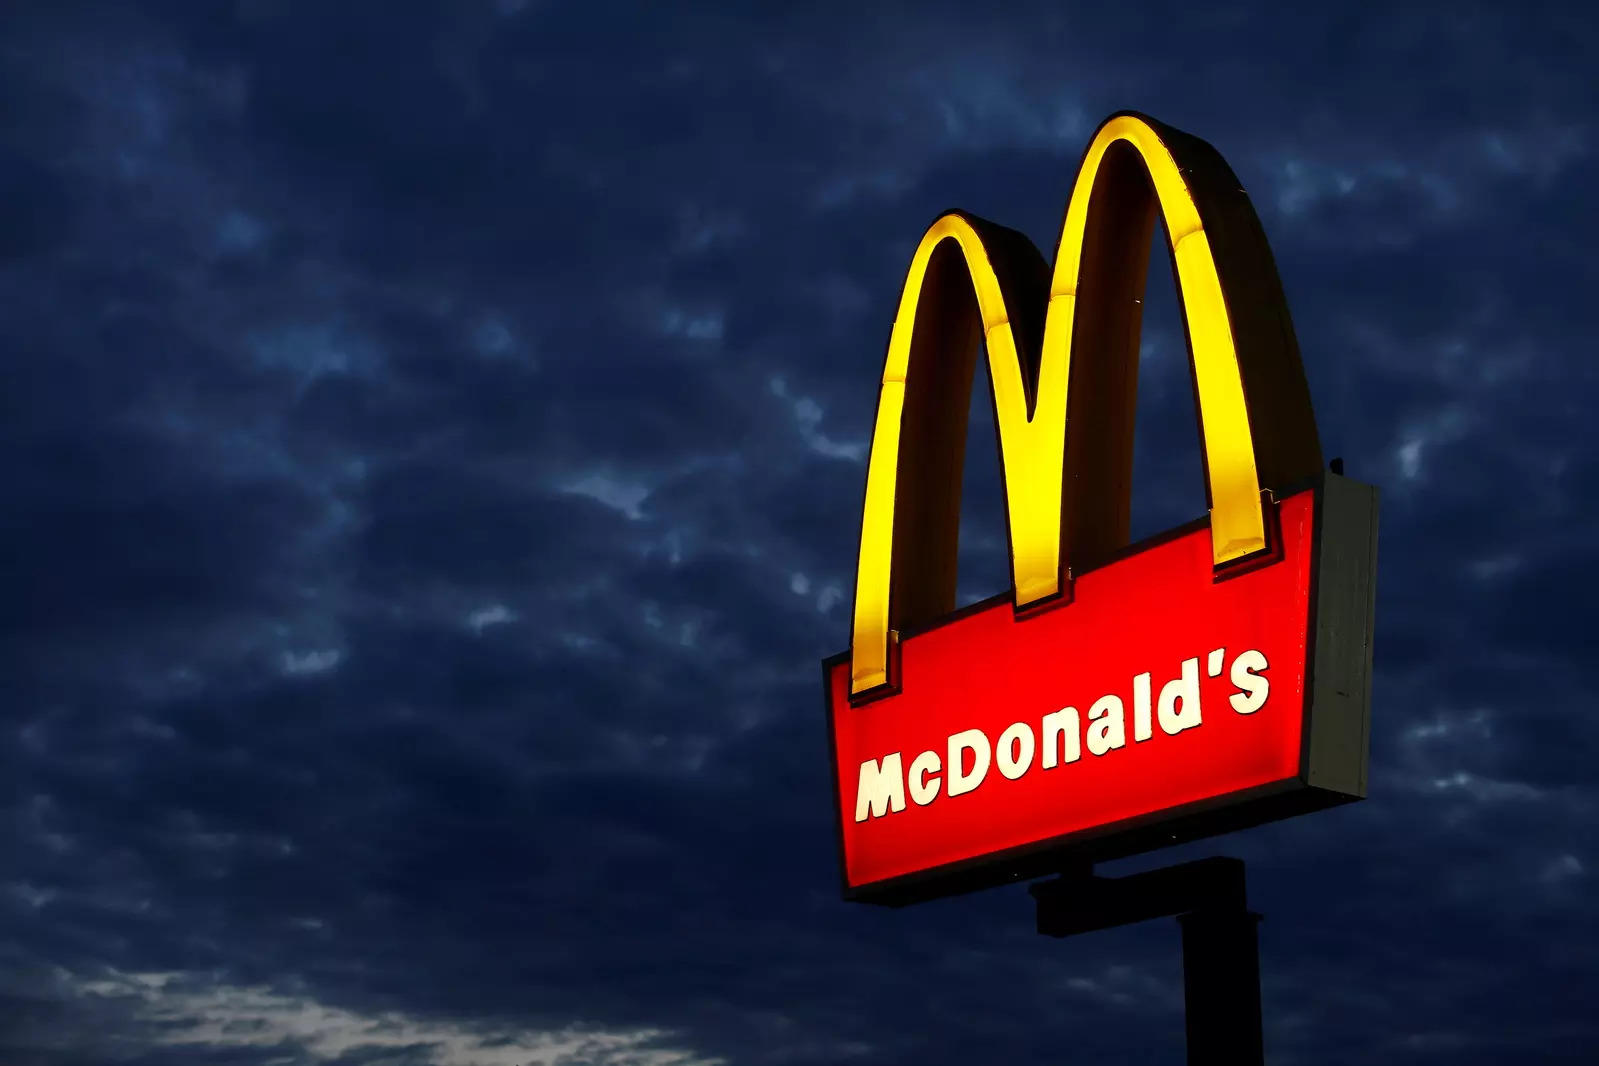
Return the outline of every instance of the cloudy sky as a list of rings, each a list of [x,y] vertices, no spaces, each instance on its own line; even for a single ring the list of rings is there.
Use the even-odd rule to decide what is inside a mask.
[[[10,1066],[448,1066],[1181,1061],[1181,973],[1176,926],[1167,920],[1060,942],[1038,938],[1020,886],[894,912],[839,901],[818,661],[846,646],[864,457],[888,328],[911,249],[938,211],[959,206],[1026,232],[1049,252],[1086,138],[1109,112],[1138,108],[1215,144],[1248,188],[1274,248],[1306,361],[1326,453],[1384,493],[1370,798],[1362,804],[1111,867],[1111,871],[1220,852],[1247,859],[1261,934],[1267,1054],[1275,1064],[1579,1063],[1599,1055],[1593,603],[1599,595],[1594,169],[1599,28],[1573,4],[1293,5],[665,4],[259,0],[13,0],[0,18],[0,455],[7,501],[0,528],[0,1059]],[[1169,274],[1152,269],[1138,435],[1135,535],[1202,513],[1197,443]],[[1005,588],[1005,529],[982,386],[965,489],[962,599]]]

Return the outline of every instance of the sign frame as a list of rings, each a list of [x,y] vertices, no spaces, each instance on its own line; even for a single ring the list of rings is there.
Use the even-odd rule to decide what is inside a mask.
[[[1375,597],[1378,499],[1375,488],[1329,471],[1284,494],[1315,493],[1311,567],[1314,578],[1309,600],[1299,768],[1296,776],[912,873],[858,886],[849,883],[846,864],[841,770],[833,743],[835,707],[830,688],[833,671],[850,660],[848,650],[822,660],[823,696],[828,732],[834,832],[842,896],[847,900],[897,907],[1035,878],[1247,828],[1356,801],[1366,796]],[[1104,562],[1107,566],[1208,527],[1209,517],[1200,517],[1137,542]],[[1009,588],[901,636],[904,641],[1012,600]],[[871,704],[894,695],[881,691],[846,708],[849,713],[869,713]]]
[[[927,231],[912,263],[889,342],[865,489],[850,648],[822,661],[836,842],[844,898],[895,906],[1037,877],[1350,802],[1365,797],[1375,599],[1377,490],[1323,468],[1309,393],[1281,286],[1260,223],[1230,168],[1209,144],[1134,112],[1119,112],[1103,122],[1083,156],[1052,273],[1026,236],[960,212],[947,212]],[[1215,582],[1241,577],[1275,561],[1279,499],[1314,494],[1297,775],[862,884],[850,884],[835,714],[870,713],[872,703],[899,695],[900,642],[1009,602],[1017,622],[1046,611],[1071,608],[1075,575],[1123,562],[1175,538],[1209,529]],[[1127,539],[1141,299],[1156,211],[1163,223],[1184,322],[1205,466],[1208,514],[1132,545]],[[987,348],[1013,574],[1011,588],[955,611],[952,600],[966,411],[979,345]],[[836,706],[832,681],[841,663],[846,671],[844,707]],[[1076,306],[1080,286],[1097,298]],[[957,306],[965,289],[972,311]]]

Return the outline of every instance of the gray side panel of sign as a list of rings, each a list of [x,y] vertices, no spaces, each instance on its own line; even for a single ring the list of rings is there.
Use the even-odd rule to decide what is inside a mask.
[[[1378,492],[1376,488],[1330,473],[1324,479],[1312,681],[1308,785],[1356,798],[1366,796],[1375,612]]]

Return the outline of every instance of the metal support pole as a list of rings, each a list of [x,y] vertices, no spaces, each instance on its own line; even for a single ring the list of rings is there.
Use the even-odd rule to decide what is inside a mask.
[[[1041,934],[1059,938],[1176,914],[1182,930],[1188,1066],[1264,1066],[1257,926],[1262,917],[1246,908],[1243,863],[1235,858],[1212,858],[1119,878],[1097,877],[1089,867],[1028,888],[1037,902],[1037,928]]]
[[[1202,909],[1179,915],[1183,945],[1185,1012],[1188,1066],[1264,1066],[1257,926],[1262,916],[1241,908]]]

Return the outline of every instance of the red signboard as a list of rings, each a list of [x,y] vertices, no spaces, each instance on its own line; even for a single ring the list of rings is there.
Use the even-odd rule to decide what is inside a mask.
[[[900,642],[901,690],[895,696],[850,707],[848,657],[832,659],[827,670],[837,797],[846,883],[851,892],[989,857],[1099,836],[1111,839],[1152,816],[1178,814],[1222,799],[1271,801],[1304,789],[1313,752],[1307,730],[1307,678],[1315,637],[1317,491],[1305,489],[1278,504],[1279,549],[1273,561],[1220,580],[1213,576],[1208,527],[1201,523],[1077,579],[1070,603],[1019,616],[1006,595]],[[1338,737],[1353,750],[1364,736]],[[1363,720],[1345,723],[1363,732]]]
[[[1237,219],[1238,190],[1224,178],[1205,186],[1208,147],[1141,118],[1116,117],[1103,128],[1085,163],[1084,205],[1097,189],[1113,220],[1137,215],[1138,197],[1115,199],[1133,156],[1103,149],[1130,140],[1150,164],[1148,179],[1133,190],[1186,232],[1174,244],[1200,409],[1211,515],[1138,546],[1125,545],[1133,376],[1093,369],[1094,356],[1136,359],[1136,320],[1077,309],[1064,332],[1049,325],[1062,293],[1075,300],[1079,274],[1103,279],[1127,268],[1074,193],[1061,248],[1074,270],[1056,267],[1046,314],[1027,331],[1016,290],[1026,291],[1027,256],[1009,232],[957,215],[939,220],[917,254],[890,346],[868,480],[851,649],[824,663],[837,824],[846,896],[893,905],[1040,874],[1357,799],[1364,796],[1375,557],[1376,492],[1323,469],[1293,338],[1262,238]],[[953,556],[963,423],[944,428],[937,420],[963,417],[976,337],[943,303],[966,275],[935,256],[942,243],[959,243],[990,355],[1016,583],[1005,595],[953,612]],[[1098,405],[1071,422],[1065,417],[1067,385],[1084,402]],[[918,359],[951,371],[911,373]],[[1088,456],[1094,432],[1114,439]]]

